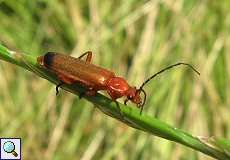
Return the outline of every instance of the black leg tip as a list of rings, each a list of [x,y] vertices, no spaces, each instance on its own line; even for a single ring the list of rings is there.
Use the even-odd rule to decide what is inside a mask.
[[[57,86],[56,89],[56,96],[57,96],[59,92]]]
[[[125,99],[124,104],[125,105],[127,105],[128,99]]]
[[[85,92],[81,92],[83,93],[79,93],[79,99],[81,99],[85,94]]]
[[[63,83],[62,81],[61,83],[56,86],[56,97],[58,95],[59,91],[59,87],[64,84]]]
[[[140,110],[140,117],[142,115],[143,107],[141,107]]]

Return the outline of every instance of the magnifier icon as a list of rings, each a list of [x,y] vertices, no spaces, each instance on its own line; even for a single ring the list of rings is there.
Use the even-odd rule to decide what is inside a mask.
[[[3,144],[3,148],[6,153],[10,153],[13,154],[16,158],[18,155],[15,150],[15,146],[13,142],[12,141],[8,141]]]

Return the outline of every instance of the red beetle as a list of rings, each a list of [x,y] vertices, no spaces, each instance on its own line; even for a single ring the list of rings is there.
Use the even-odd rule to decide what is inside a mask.
[[[104,68],[95,65],[91,63],[92,57],[92,53],[93,52],[89,51],[77,58],[66,55],[53,52],[49,52],[44,55],[37,58],[38,64],[44,67],[57,75],[61,82],[56,86],[56,94],[58,94],[58,88],[63,84],[68,84],[79,83],[84,86],[87,90],[85,94],[91,96],[95,95],[97,91],[102,90],[106,90],[107,92],[114,101],[119,98],[125,96],[126,98],[123,104],[126,104],[129,100],[136,104],[139,109],[140,107],[140,113],[141,115],[146,99],[146,93],[143,89],[144,85],[148,83],[148,82],[159,74],[173,67],[181,65],[186,65],[193,69],[196,73],[201,74],[189,64],[185,63],[177,63],[167,67],[158,72],[149,78],[138,88],[130,86],[124,78],[116,76],[114,73]],[[142,91],[144,95],[143,101],[140,95]],[[85,56],[87,56],[85,60],[80,59]]]

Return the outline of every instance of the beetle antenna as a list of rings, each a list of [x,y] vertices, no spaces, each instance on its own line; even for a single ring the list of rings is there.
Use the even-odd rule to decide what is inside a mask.
[[[145,93],[143,89],[142,89],[144,86],[146,84],[155,77],[160,74],[167,70],[168,70],[176,66],[183,65],[185,65],[189,67],[199,75],[201,74],[191,65],[187,63],[180,62],[175,64],[174,64],[167,67],[161,70],[150,77],[144,82],[143,83],[140,88],[139,90],[143,91]]]
[[[142,114],[143,108],[145,104],[146,100],[146,92],[141,88],[137,90],[139,91],[137,92],[142,91],[144,94],[144,99],[141,105],[140,106],[140,116]]]

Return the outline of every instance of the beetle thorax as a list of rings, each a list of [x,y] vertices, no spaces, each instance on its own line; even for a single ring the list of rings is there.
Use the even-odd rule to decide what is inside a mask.
[[[116,99],[127,95],[127,92],[130,88],[129,84],[121,77],[112,77],[114,78],[110,78],[107,83],[107,91],[109,95],[110,95],[112,99],[116,100]]]

